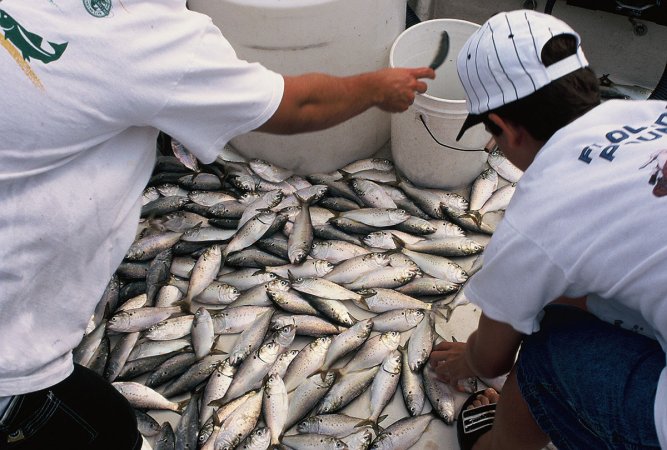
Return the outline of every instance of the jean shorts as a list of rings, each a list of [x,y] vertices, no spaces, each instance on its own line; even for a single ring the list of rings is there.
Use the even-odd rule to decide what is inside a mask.
[[[551,305],[546,308],[540,331],[524,339],[518,358],[516,371],[519,387],[535,420],[559,450],[580,449],[660,449],[654,421],[654,408],[658,379],[665,365],[665,354],[657,341],[602,321],[591,314],[579,309],[562,305]]]

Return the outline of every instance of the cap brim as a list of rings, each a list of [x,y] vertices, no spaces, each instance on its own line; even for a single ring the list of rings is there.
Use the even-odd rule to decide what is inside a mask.
[[[482,122],[484,116],[472,114],[468,114],[456,138],[456,141],[459,141],[465,132],[470,128]]]

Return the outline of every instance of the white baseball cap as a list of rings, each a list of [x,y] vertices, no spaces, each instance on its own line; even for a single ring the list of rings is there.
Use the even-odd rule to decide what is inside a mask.
[[[481,122],[482,114],[530,95],[553,81],[588,65],[582,50],[580,36],[569,25],[553,16],[529,10],[518,10],[497,14],[484,23],[467,41],[459,53],[457,61],[458,74],[465,91],[469,113],[456,139],[458,141],[467,129]],[[541,60],[541,53],[544,46],[552,37],[563,34],[573,35],[576,39],[577,47],[576,53],[546,67]]]

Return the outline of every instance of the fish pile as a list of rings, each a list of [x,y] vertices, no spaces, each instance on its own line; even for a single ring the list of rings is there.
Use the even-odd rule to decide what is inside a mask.
[[[137,237],[106,288],[80,345],[74,350],[75,361],[100,373],[136,408],[140,431],[156,449],[262,449],[279,446],[296,449],[399,449],[414,446],[433,419],[452,424],[455,416],[452,388],[438,380],[426,361],[438,337],[434,323],[449,320],[454,309],[467,303],[462,286],[481,265],[482,244],[474,239],[475,233],[492,234],[522,173],[496,149],[489,155],[488,166],[471,185],[469,201],[459,193],[420,188],[401,175],[387,159],[362,159],[332,173],[301,177],[265,161],[224,155],[210,165],[200,165],[175,141],[171,141],[175,156],[160,156],[145,193]],[[383,429],[383,411],[400,387],[408,415]],[[365,417],[352,417],[341,410],[366,391],[370,391],[370,412]],[[162,410],[181,414],[176,426],[160,424],[147,412]],[[467,272],[457,260],[477,257]],[[352,316],[360,308],[368,315],[360,320]],[[469,391],[475,391],[475,380],[465,380]]]

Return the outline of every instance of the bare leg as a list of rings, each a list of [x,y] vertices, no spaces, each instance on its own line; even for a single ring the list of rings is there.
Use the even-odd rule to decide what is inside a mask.
[[[544,448],[551,439],[542,431],[534,420],[519,390],[514,368],[510,373],[504,386],[500,397],[497,401],[496,414],[492,429],[480,437],[473,448],[475,450],[517,450],[521,449],[530,450],[538,450]],[[489,400],[494,401],[493,394],[489,392],[486,399],[481,399],[481,403],[488,403],[488,397],[493,397]]]

